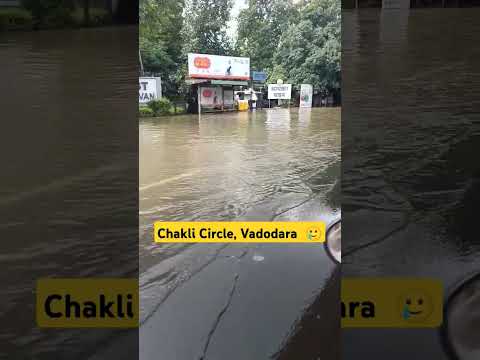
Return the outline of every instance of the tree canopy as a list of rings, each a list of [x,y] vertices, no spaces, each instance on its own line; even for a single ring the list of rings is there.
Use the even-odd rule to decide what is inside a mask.
[[[177,91],[176,76],[176,72],[181,63],[182,47],[183,43],[181,31],[183,27],[184,17],[183,18],[184,1],[180,0],[141,0],[139,6],[140,25],[139,28],[139,48],[143,64],[146,71],[157,73],[161,75],[166,93]]]
[[[266,70],[270,82],[280,79],[293,84],[310,83],[315,89],[325,93],[338,92],[340,88],[341,20],[339,0],[248,0],[247,7],[240,11],[237,21],[238,28],[234,39],[228,36],[227,28],[234,0],[140,0],[140,50],[145,70],[161,74],[166,93],[175,93],[182,92],[186,70],[187,53],[191,52],[250,57],[252,70]]]
[[[284,76],[287,81],[294,84],[309,83],[322,92],[327,93],[338,91],[340,87],[341,25],[340,2],[336,0],[313,0],[304,3],[299,10],[299,19],[291,24],[281,36],[273,60],[275,71]]]

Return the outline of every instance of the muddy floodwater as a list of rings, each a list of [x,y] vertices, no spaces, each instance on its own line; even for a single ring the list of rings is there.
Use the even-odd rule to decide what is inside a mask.
[[[480,167],[475,155],[479,152],[480,84],[479,62],[480,48],[472,45],[480,38],[479,9],[417,9],[409,11],[381,11],[377,9],[344,12],[342,18],[342,87],[343,93],[342,130],[342,229],[342,276],[397,277],[428,277],[440,280],[447,291],[471,272],[480,270],[479,258],[480,250],[475,218],[480,196]],[[351,329],[343,332],[343,355],[345,359],[356,359],[360,352],[365,358],[414,359],[449,359],[443,349],[437,329],[404,330],[400,329],[380,330]]]
[[[305,309],[321,291],[335,267],[319,245],[234,244],[229,246],[224,244],[152,244],[153,222],[157,220],[174,221],[285,220],[327,220],[333,218],[339,209],[339,189],[341,129],[339,108],[315,108],[311,109],[270,109],[252,112],[192,115],[140,120],[139,131],[140,162],[139,166],[141,301],[140,355],[142,359],[153,359],[160,350],[165,359],[264,359],[273,356],[279,351]]]

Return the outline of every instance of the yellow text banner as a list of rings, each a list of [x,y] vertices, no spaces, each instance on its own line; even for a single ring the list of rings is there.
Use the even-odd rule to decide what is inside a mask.
[[[139,311],[139,292],[138,279],[102,278],[45,278],[37,281],[36,298],[36,318],[38,327],[61,328],[93,328],[97,327],[108,328],[127,328],[138,327]]]
[[[154,241],[158,243],[192,243],[196,242],[215,243],[319,243],[325,242],[325,224],[322,222],[155,222],[154,227]]]
[[[357,327],[361,328],[370,327],[409,328],[433,328],[441,325],[443,316],[443,290],[441,282],[435,279],[401,278],[344,278],[341,284],[341,324],[343,328]]]

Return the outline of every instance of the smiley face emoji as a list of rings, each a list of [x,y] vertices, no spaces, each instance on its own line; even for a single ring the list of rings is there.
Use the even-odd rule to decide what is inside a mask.
[[[317,227],[310,227],[307,231],[307,239],[311,241],[319,241],[321,238],[321,229]]]
[[[401,315],[404,320],[411,322],[423,322],[429,318],[433,311],[433,303],[430,296],[422,290],[411,290],[400,297],[400,301]]]

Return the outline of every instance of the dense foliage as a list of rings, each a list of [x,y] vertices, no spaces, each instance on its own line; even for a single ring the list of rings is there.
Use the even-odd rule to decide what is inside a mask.
[[[22,0],[22,6],[31,13],[35,23],[39,25],[44,24],[51,24],[66,25],[73,22],[72,15],[71,15],[74,9],[74,5],[73,0]]]
[[[290,23],[292,23],[298,15],[297,9],[290,0],[249,0],[249,7],[240,12],[238,20],[238,37],[236,43],[236,48],[239,54],[243,56],[247,56],[251,58],[251,65],[253,69],[266,71],[271,75],[274,65],[273,60],[282,34],[286,31]]]
[[[163,89],[166,94],[175,93],[177,89],[176,73],[181,61],[183,41],[181,34],[183,26],[183,19],[184,1],[180,0],[141,0],[139,10],[140,21],[139,34],[139,49],[141,57],[145,70],[149,72],[154,72],[162,77]]]
[[[275,53],[273,61],[276,69],[288,82],[295,84],[307,83],[312,84],[318,90],[326,94],[338,91],[340,87],[341,32],[340,2],[336,0],[311,0],[300,8],[298,20],[291,24],[286,31],[282,34]]]
[[[174,96],[186,92],[185,82],[187,53],[192,52],[226,55],[250,56],[252,70],[265,70],[271,83],[280,78],[292,84],[311,83],[316,90],[326,94],[340,92],[340,37],[341,31],[340,0],[248,0],[248,6],[241,11],[237,20],[238,29],[234,38],[228,37],[227,26],[234,0],[140,0],[140,53],[145,71],[161,74],[165,96]]]
[[[86,0],[78,1],[70,0],[21,0],[22,8],[27,11],[35,28],[42,28],[63,27],[72,25],[77,26],[102,25],[112,23],[112,5],[111,1],[104,4],[108,7],[92,7],[92,0]]]

